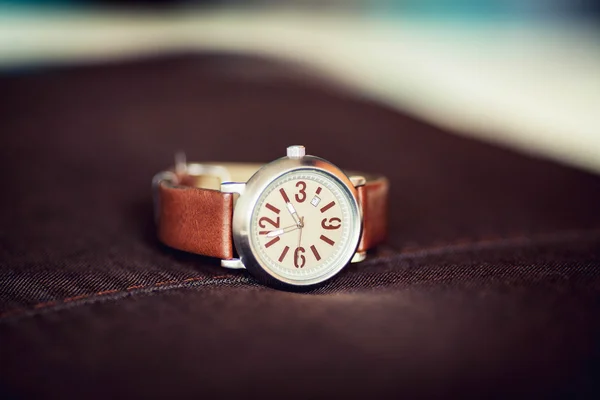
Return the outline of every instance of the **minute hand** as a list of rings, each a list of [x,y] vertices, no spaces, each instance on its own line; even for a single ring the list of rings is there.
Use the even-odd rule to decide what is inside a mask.
[[[292,225],[290,226],[271,231],[266,234],[266,237],[273,237],[282,235],[282,234],[290,232],[299,229],[299,225]]]
[[[303,227],[303,223],[301,219],[298,215],[297,212],[291,202],[286,202],[286,206],[288,210],[292,216],[298,228],[299,228]]]

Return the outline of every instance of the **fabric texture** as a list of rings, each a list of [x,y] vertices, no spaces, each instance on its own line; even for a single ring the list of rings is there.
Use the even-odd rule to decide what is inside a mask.
[[[218,397],[314,398],[329,397],[596,397],[600,391],[600,177],[555,163],[463,138],[342,90],[292,66],[248,56],[209,54],[175,56],[110,64],[0,74],[0,165],[4,171],[0,211],[0,391],[13,398]],[[184,149],[190,161],[267,162],[283,155],[287,145],[298,143],[342,168],[382,173],[391,180],[388,242],[370,253],[365,262],[348,266],[335,280],[309,293],[292,293],[261,286],[244,272],[221,269],[219,260],[176,251],[160,244],[154,228],[150,184],[153,174],[172,164],[173,153]]]

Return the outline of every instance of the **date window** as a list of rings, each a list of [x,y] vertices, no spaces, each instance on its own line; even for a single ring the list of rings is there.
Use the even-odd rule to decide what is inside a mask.
[[[321,200],[318,196],[314,196],[310,203],[312,205],[315,207],[317,207]]]

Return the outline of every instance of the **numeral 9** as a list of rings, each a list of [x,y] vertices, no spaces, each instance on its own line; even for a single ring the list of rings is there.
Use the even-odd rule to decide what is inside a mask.
[[[328,220],[326,219],[328,218],[324,218],[321,223],[321,225],[324,229],[329,230],[335,230],[340,228],[341,226],[341,219],[336,217],[333,217]]]

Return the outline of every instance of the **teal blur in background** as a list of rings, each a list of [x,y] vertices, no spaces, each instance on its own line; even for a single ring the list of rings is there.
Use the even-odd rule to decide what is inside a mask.
[[[443,128],[544,156],[600,173],[600,138],[598,134],[600,50],[600,2],[587,0],[189,0],[0,0],[0,72],[15,74],[36,73],[42,69],[67,64],[100,63],[173,53],[214,51],[256,54],[308,67],[366,97],[414,115]]]
[[[600,17],[600,2],[591,0],[319,0],[210,0],[108,0],[102,1],[80,0],[0,0],[0,4],[26,8],[72,8],[105,5],[131,7],[158,7],[165,8],[182,6],[232,6],[248,8],[273,7],[294,7],[315,9],[324,8],[329,10],[350,11],[358,13],[392,17],[396,15],[422,17],[439,17],[457,19],[494,19],[499,18],[522,19],[571,19],[576,18],[596,20]]]

